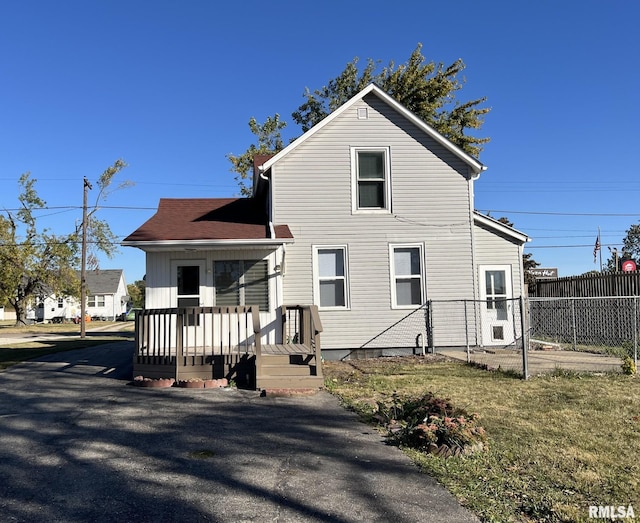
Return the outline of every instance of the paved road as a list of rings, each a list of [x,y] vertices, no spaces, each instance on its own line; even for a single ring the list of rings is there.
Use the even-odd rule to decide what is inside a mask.
[[[0,372],[0,519],[4,521],[95,522],[389,522],[478,522],[430,477],[420,473],[400,451],[384,444],[380,436],[343,408],[327,393],[298,397],[260,397],[257,392],[236,390],[146,389],[130,386],[132,342],[119,343],[53,355]]]

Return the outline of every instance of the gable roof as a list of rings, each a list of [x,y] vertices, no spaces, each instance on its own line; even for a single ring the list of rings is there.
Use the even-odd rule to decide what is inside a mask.
[[[518,243],[523,244],[531,241],[531,238],[524,233],[495,219],[485,215],[477,211],[474,211],[474,223],[477,225],[483,225],[487,228],[510,237]]]
[[[469,166],[474,174],[478,175],[486,169],[484,165],[443,136],[417,116],[403,106],[384,91],[374,84],[370,84],[348,101],[306,132],[260,166],[261,172],[266,172],[276,163],[316,133],[367,95],[374,94],[383,101],[414,124],[432,138],[461,159]]]
[[[220,245],[258,244],[273,245],[291,242],[293,237],[287,225],[274,226],[272,233],[265,214],[252,198],[190,198],[180,199],[162,198],[159,203],[157,212],[145,223],[123,240],[122,245],[138,247],[190,247]]]
[[[88,292],[91,295],[115,294],[117,292],[120,281],[123,276],[123,270],[119,269],[100,269],[96,270],[90,270],[86,271],[86,280]]]

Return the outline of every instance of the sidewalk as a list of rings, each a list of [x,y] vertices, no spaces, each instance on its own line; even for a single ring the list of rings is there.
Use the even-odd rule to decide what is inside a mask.
[[[0,510],[4,521],[106,522],[111,521],[173,522],[194,521],[237,522],[251,521],[302,522],[478,522],[441,485],[420,471],[396,448],[385,445],[380,435],[343,408],[327,393],[296,397],[261,397],[256,392],[231,389],[149,389],[130,386],[132,342],[122,342],[88,349],[57,354],[10,368],[0,374],[0,499]]]

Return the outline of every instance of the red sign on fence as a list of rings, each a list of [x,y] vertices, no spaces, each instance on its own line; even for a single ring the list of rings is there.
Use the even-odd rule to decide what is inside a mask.
[[[632,272],[636,271],[636,263],[632,260],[625,260],[624,262],[623,260],[621,267],[623,272]]]

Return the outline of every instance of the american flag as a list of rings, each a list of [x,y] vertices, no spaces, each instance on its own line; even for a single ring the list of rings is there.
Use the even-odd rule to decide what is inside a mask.
[[[593,253],[594,257],[594,263],[596,263],[597,259],[597,254],[600,249],[601,249],[600,236],[598,235],[596,239]]]

